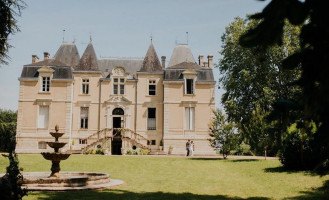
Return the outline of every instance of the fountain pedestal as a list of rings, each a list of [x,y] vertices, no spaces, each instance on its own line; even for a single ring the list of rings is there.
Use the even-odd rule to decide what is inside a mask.
[[[62,160],[66,160],[71,154],[64,153],[60,153],[58,152],[60,148],[64,147],[67,144],[58,141],[58,138],[62,136],[65,133],[60,133],[58,132],[59,128],[57,124],[55,127],[56,132],[50,132],[51,135],[55,138],[55,142],[46,142],[48,146],[54,149],[54,152],[51,153],[47,152],[43,152],[41,153],[43,157],[47,160],[53,161],[52,162],[52,164],[50,177],[54,177],[59,178],[60,166],[60,161]]]

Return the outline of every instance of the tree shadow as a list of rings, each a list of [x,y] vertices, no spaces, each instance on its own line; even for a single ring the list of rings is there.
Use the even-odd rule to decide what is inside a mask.
[[[228,160],[223,158],[217,157],[212,157],[214,158],[208,157],[210,158],[205,158],[199,157],[201,158],[194,157],[188,158],[190,160]]]
[[[329,180],[328,180],[326,181],[325,181],[322,187],[315,189],[312,191],[305,191],[301,192],[301,195],[299,196],[294,197],[290,198],[286,198],[283,200],[329,200]]]
[[[290,174],[295,173],[299,173],[301,172],[307,175],[316,176],[324,176],[328,174],[329,173],[328,171],[318,170],[320,171],[312,170],[292,170],[286,169],[282,166],[278,166],[280,167],[266,168],[265,167],[264,172],[269,173],[285,173]]]
[[[231,160],[229,161],[236,162],[258,162],[262,160],[256,159],[233,159],[235,160]]]
[[[145,192],[137,193],[123,190],[119,190],[113,189],[115,190],[91,191],[86,191],[54,192],[37,192],[29,195],[37,195],[39,200],[63,200],[61,199],[80,200],[82,199],[87,200],[105,199],[118,200],[176,200],[233,200],[270,200],[269,198],[263,197],[253,197],[245,198],[235,197],[231,197],[223,195],[203,195],[188,193],[175,193],[153,192]]]

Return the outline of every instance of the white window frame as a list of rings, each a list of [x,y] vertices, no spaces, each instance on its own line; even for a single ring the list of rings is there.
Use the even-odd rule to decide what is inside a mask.
[[[50,92],[50,76],[42,76],[41,79],[41,92]]]
[[[88,78],[82,78],[81,82],[82,80],[82,86],[81,90],[82,94],[89,94],[89,87],[90,89],[89,84],[90,83]]]
[[[89,129],[89,107],[80,107],[80,111],[79,124],[79,129]],[[82,110],[85,109],[87,110],[87,117],[83,117],[81,116],[82,114]],[[83,125],[82,123],[83,121]]]
[[[194,131],[195,129],[195,107],[184,107],[184,130],[189,131]]]
[[[184,94],[187,95],[194,95],[195,93],[195,78],[185,78],[184,81]],[[188,86],[187,82],[189,82],[186,80],[192,80],[192,86],[191,84],[192,89],[191,87],[192,91],[192,93],[188,93],[187,88],[187,84]]]
[[[48,129],[49,125],[49,107],[48,105],[44,106],[45,105],[40,105],[38,109],[38,116],[37,127],[40,129]],[[42,118],[40,117],[42,117],[41,113],[44,108],[47,108],[47,114],[46,114],[44,118],[43,116],[43,120],[41,123]]]
[[[149,80],[148,89],[148,95],[151,96],[156,96],[157,94],[156,84],[156,80]],[[154,94],[150,94],[150,90],[151,92],[150,87],[152,85],[154,85],[155,89],[154,87]]]
[[[112,91],[113,95],[124,95],[125,93],[125,82],[126,82],[125,78],[121,77],[113,77],[113,89]],[[115,89],[114,91],[115,85],[117,88],[117,93],[115,93]],[[123,86],[123,91],[121,91],[121,86]],[[117,80],[117,82],[114,81]]]

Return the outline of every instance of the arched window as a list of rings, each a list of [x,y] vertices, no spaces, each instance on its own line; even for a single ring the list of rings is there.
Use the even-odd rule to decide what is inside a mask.
[[[123,109],[119,108],[115,108],[112,112],[112,115],[124,115],[124,113]]]

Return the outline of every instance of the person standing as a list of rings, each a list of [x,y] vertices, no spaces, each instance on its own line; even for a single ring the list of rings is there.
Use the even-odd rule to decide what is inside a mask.
[[[187,152],[186,156],[189,156],[190,154],[190,148],[191,144],[189,139],[186,143],[186,148]]]
[[[193,156],[194,150],[194,142],[192,141],[190,142],[189,153],[190,155],[188,156]]]

